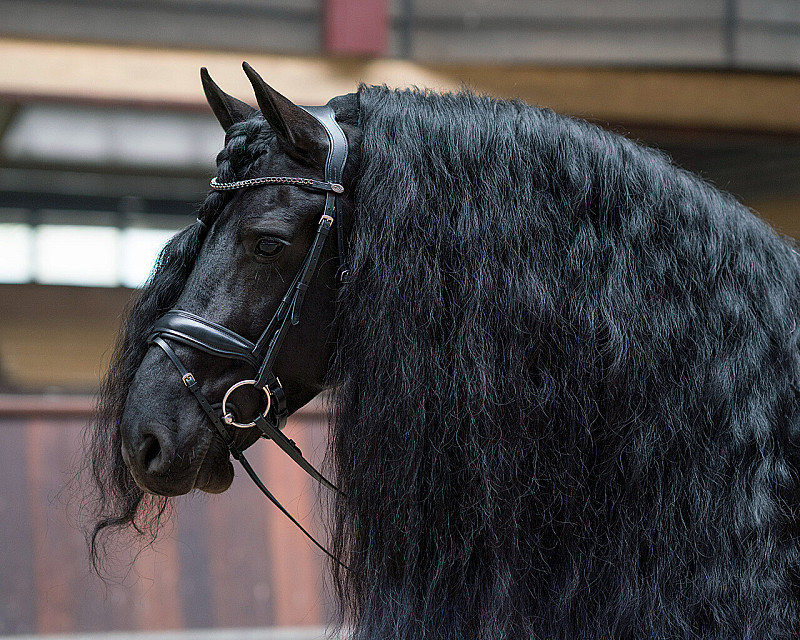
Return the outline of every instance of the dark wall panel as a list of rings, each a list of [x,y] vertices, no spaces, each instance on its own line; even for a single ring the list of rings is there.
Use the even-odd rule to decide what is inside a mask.
[[[178,499],[172,521],[155,547],[136,554],[136,548],[122,549],[117,563],[110,566],[113,578],[105,582],[91,573],[85,541],[75,522],[77,486],[65,489],[79,458],[83,432],[92,400],[64,399],[63,410],[43,397],[0,396],[0,565],[0,634],[283,626],[317,626],[330,620],[331,603],[324,600],[322,555],[259,493],[240,468],[231,490],[218,496],[192,495]],[[264,441],[250,449],[248,458],[266,482],[298,519],[319,535],[318,500],[313,486],[290,460],[271,443]],[[305,409],[291,419],[287,430],[316,462],[324,447],[326,423],[318,409]]]
[[[36,593],[34,581],[34,558],[32,540],[32,526],[28,504],[28,478],[25,467],[26,462],[24,457],[26,420],[10,418],[3,421],[1,431],[3,444],[0,448],[0,634],[20,633],[34,630],[36,623]]]

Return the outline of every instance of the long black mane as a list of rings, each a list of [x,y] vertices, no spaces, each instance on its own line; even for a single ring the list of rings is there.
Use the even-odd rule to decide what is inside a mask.
[[[334,549],[354,571],[331,566],[356,638],[454,638],[797,637],[798,629],[798,421],[800,271],[796,250],[732,198],[670,164],[663,155],[587,124],[522,104],[473,96],[362,88],[359,95],[363,161],[351,245],[354,280],[340,294],[337,358],[331,375],[338,388],[330,454],[343,493],[334,506]]]

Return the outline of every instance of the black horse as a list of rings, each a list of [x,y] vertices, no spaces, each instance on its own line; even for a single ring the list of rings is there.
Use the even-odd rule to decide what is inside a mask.
[[[346,567],[330,562],[344,621],[356,639],[444,639],[800,638],[800,401],[800,259],[795,249],[743,206],[654,152],[586,123],[523,104],[464,93],[446,94],[364,87],[330,101],[350,148],[332,232],[345,240],[323,243],[297,325],[290,327],[273,367],[289,414],[326,388],[332,392],[329,473],[340,490],[331,492],[330,550]],[[106,533],[131,529],[154,537],[172,497],[195,489],[221,493],[235,475],[225,437],[183,382],[164,350],[148,341],[167,312],[177,308],[256,341],[309,258],[331,190],[283,183],[211,191],[194,223],[169,242],[127,318],[101,395],[91,452],[98,502],[92,548],[97,560]],[[224,93],[203,73],[206,95],[227,136],[217,160],[217,182],[228,183],[266,176],[295,176],[323,182],[330,138],[318,119],[280,96],[248,68],[260,112]],[[256,377],[255,366],[172,341],[171,347],[208,403],[217,403],[235,382]],[[235,420],[267,413],[264,394],[247,385],[235,391]],[[232,428],[236,453],[257,441],[260,430]],[[336,279],[343,260],[350,272],[343,286]]]

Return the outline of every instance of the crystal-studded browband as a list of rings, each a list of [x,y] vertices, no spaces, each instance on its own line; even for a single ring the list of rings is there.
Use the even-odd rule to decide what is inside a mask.
[[[313,179],[293,177],[268,176],[255,178],[233,182],[219,182],[215,176],[210,182],[211,188],[219,191],[232,190],[236,189],[271,184],[287,184],[310,188],[333,193],[340,194],[344,192],[344,186],[335,182],[318,181]]]

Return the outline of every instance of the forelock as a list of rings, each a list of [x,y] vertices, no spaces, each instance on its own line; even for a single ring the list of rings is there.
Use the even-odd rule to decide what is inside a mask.
[[[232,182],[248,178],[256,162],[269,148],[275,135],[259,111],[245,121],[233,124],[226,133],[225,146],[216,157],[217,169],[216,176],[219,182]],[[211,189],[198,212],[198,218],[208,226],[214,222],[232,196],[232,192],[221,192]]]

